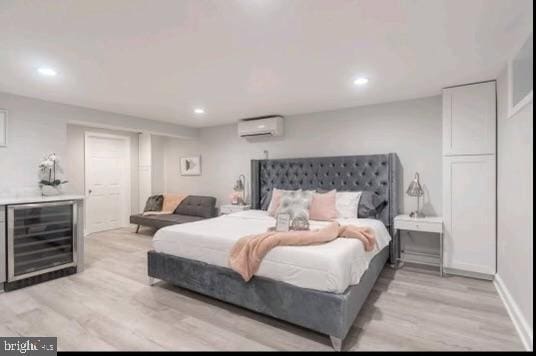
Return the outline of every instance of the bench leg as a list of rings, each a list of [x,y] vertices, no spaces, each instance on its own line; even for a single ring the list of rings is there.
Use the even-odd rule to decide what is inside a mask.
[[[137,225],[136,232],[137,234],[139,232],[140,226],[141,225]]]

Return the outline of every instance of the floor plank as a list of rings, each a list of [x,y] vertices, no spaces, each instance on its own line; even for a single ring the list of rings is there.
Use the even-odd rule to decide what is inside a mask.
[[[58,336],[58,350],[114,350],[137,351],[190,350],[331,351],[328,337],[269,317],[264,316],[161,282],[152,287],[146,285],[147,276],[146,253],[150,247],[152,230],[142,229],[140,234],[134,234],[134,227],[92,234],[86,241],[86,270],[82,273],[0,295],[0,336]],[[491,282],[452,276],[440,278],[435,270],[409,265],[397,270],[385,268],[343,345],[344,350],[441,350],[465,351],[478,350],[523,350],[523,346],[495,289]]]

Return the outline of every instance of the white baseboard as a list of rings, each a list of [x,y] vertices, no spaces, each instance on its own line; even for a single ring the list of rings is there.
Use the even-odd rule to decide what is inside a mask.
[[[503,302],[514,325],[519,335],[524,346],[527,351],[533,351],[533,331],[528,324],[515,301],[500,276],[496,273],[494,280],[494,284],[497,290],[499,295]]]

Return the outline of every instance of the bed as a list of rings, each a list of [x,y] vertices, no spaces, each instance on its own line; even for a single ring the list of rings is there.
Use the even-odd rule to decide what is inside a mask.
[[[160,279],[199,293],[329,335],[334,348],[339,350],[356,317],[388,259],[394,256],[391,238],[393,231],[393,221],[398,209],[399,164],[396,154],[351,156],[266,160],[255,160],[251,162],[252,210],[223,216],[198,222],[167,227],[158,231],[153,240],[153,250],[148,252],[148,274],[151,280]],[[265,258],[254,278],[246,284],[238,274],[227,267],[228,252],[236,240],[242,236],[264,231],[276,221],[259,208],[268,199],[273,188],[288,189],[336,189],[342,191],[370,190],[388,202],[378,219],[345,219],[339,223],[369,226],[374,229],[378,242],[377,250],[366,254],[359,240],[349,239],[338,239],[327,244],[302,247],[288,246],[275,248]],[[321,227],[323,223],[311,221],[312,228]]]

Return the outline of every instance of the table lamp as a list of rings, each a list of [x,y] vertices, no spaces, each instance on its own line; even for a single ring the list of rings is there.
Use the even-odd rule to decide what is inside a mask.
[[[415,173],[414,179],[413,180],[410,184],[406,192],[409,196],[418,198],[417,199],[417,209],[414,211],[410,213],[410,217],[415,218],[422,218],[426,216],[418,210],[420,210],[419,200],[420,202],[420,197],[424,195],[424,192],[420,183],[420,178],[418,173]]]
[[[241,205],[245,203],[245,177],[244,175],[240,175],[238,180],[237,180],[233,189],[236,194],[236,201],[234,198],[232,203],[235,204]]]

